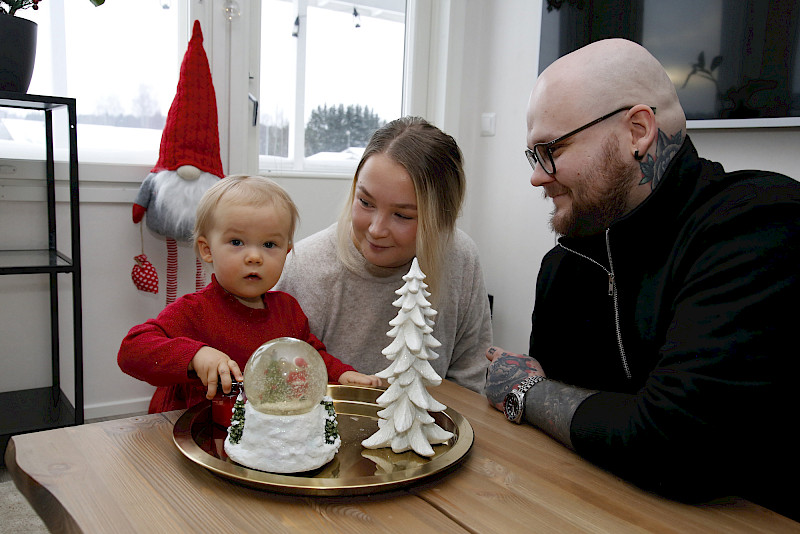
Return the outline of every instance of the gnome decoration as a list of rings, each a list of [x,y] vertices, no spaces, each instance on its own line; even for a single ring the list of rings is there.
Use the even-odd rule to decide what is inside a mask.
[[[421,456],[434,456],[434,451],[430,444],[441,444],[453,437],[452,433],[439,427],[428,411],[441,412],[447,407],[435,400],[427,391],[426,386],[438,386],[442,380],[428,362],[439,357],[433,350],[442,344],[431,335],[434,322],[432,318],[437,314],[427,299],[430,294],[424,281],[424,276],[415,257],[410,270],[403,278],[405,285],[395,293],[401,296],[392,304],[400,309],[397,316],[388,323],[393,327],[386,335],[395,339],[381,352],[393,363],[375,375],[388,380],[390,387],[376,399],[376,403],[384,409],[378,412],[378,430],[370,437],[361,442],[364,447],[370,449],[390,447],[395,454],[412,449]]]
[[[176,94],[169,111],[162,135],[158,161],[142,183],[132,208],[133,222],[138,224],[147,212],[146,223],[149,229],[166,238],[167,250],[167,275],[166,304],[175,301],[177,288],[177,241],[191,241],[195,220],[195,212],[201,196],[218,180],[224,177],[220,154],[216,98],[208,61],[203,45],[203,38],[199,21],[195,21],[192,35],[182,62]],[[196,259],[196,289],[200,289],[206,284],[201,262]],[[139,289],[154,292],[151,284],[136,284]],[[145,265],[157,281],[155,269]],[[137,263],[144,259],[137,256]]]

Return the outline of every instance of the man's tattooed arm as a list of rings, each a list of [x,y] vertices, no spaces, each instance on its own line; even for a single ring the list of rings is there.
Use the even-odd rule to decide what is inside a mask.
[[[539,428],[569,448],[573,448],[570,435],[571,420],[582,401],[597,392],[571,386],[552,380],[544,380],[527,391],[524,415],[525,421]],[[492,347],[487,350],[486,357],[492,361],[488,369],[485,393],[490,403],[499,410],[503,411],[503,402],[508,392],[529,376],[536,375],[546,376],[538,361],[532,357],[508,352],[498,347]]]
[[[567,385],[553,380],[545,380],[537,384],[527,392],[525,402],[524,419],[529,423],[539,428],[564,445],[573,449],[570,433],[572,419],[579,405],[587,398],[597,392]]]

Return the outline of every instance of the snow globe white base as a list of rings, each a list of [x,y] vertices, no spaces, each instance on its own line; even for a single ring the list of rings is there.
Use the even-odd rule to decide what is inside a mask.
[[[244,428],[241,439],[238,444],[232,444],[229,437],[225,439],[224,449],[230,459],[249,468],[276,473],[296,473],[314,470],[331,461],[339,449],[342,440],[337,436],[333,443],[326,442],[325,428],[329,415],[324,405],[320,404],[308,412],[297,415],[275,415],[262,413],[254,409],[250,403],[246,403]],[[323,400],[331,400],[327,397]]]

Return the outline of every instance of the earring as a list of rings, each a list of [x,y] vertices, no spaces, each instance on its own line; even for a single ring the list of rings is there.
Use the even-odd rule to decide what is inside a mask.
[[[635,160],[639,161],[643,160],[644,156],[639,154],[639,153],[638,149],[636,149],[633,157],[634,157]]]

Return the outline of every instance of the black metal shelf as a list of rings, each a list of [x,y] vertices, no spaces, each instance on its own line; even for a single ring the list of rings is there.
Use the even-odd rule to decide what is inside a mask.
[[[5,407],[0,416],[0,435],[29,432],[70,425],[74,422],[75,412],[74,407],[61,390],[57,390],[51,387],[44,387],[10,392],[0,393],[0,403]]]
[[[0,275],[11,274],[29,274],[59,272],[68,273],[74,270],[75,266],[71,259],[60,252],[56,250],[42,249],[32,249],[30,250],[0,250]]]
[[[49,276],[50,288],[51,372],[51,386],[0,393],[0,466],[2,463],[6,445],[12,435],[22,433],[82,424],[84,420],[83,363],[81,282],[79,196],[77,145],[77,119],[75,99],[0,91],[0,107],[43,111],[45,120],[46,162],[46,196],[48,220],[48,248],[27,250],[0,250],[0,275],[44,274]],[[55,188],[55,168],[53,138],[53,111],[57,109],[66,109],[68,117],[69,163],[70,254],[65,254],[57,249],[57,234]],[[61,388],[58,295],[58,273],[71,275],[72,291],[74,389],[74,406],[67,398]]]

